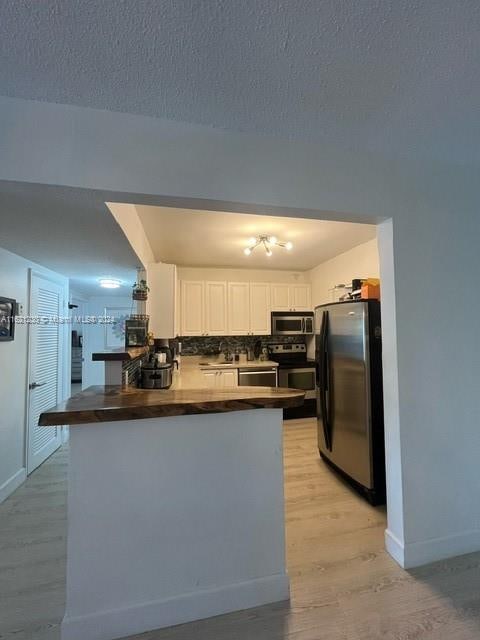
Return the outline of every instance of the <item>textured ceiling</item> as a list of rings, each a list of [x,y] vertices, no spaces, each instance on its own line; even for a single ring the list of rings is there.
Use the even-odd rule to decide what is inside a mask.
[[[70,278],[70,285],[84,295],[124,295],[130,292],[130,287],[136,276],[136,269],[140,264],[130,245],[108,209],[96,194],[81,190],[20,183],[0,182],[0,247],[10,251]],[[97,278],[111,276],[121,279],[126,284],[117,290],[100,289]]]
[[[450,161],[473,162],[480,158],[480,48],[477,41],[480,28],[480,2],[473,0],[123,0],[2,0],[0,7],[0,94],[156,116],[238,130],[318,139],[344,147],[389,153],[414,154]]]
[[[376,237],[376,226],[305,219],[193,210],[152,206],[136,205],[137,212],[157,261],[189,266],[278,269],[301,271],[310,269],[327,260],[360,244]],[[243,252],[250,237],[259,235],[275,235],[279,240],[294,242],[292,251],[276,248],[271,257],[267,257],[263,248],[257,248],[248,258]]]

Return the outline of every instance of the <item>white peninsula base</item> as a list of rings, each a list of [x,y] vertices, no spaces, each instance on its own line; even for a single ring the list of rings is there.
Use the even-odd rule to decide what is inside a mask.
[[[282,441],[282,409],[256,409],[223,413],[92,423],[70,428],[70,466],[68,512],[67,607],[62,626],[62,640],[108,640],[289,598],[289,582],[285,568],[284,511]]]

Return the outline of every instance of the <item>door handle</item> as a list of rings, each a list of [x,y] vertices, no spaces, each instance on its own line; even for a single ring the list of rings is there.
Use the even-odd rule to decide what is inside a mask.
[[[29,389],[32,390],[45,385],[46,383],[47,382],[39,383],[34,382],[29,384]]]

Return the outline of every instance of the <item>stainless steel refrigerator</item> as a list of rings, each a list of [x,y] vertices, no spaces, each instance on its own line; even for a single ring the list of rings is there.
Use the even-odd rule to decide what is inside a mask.
[[[317,404],[318,444],[321,457],[344,476],[355,488],[363,493],[372,504],[385,503],[385,467],[381,335],[380,302],[371,300],[365,301],[360,300],[322,305],[315,308],[315,338],[317,377]]]

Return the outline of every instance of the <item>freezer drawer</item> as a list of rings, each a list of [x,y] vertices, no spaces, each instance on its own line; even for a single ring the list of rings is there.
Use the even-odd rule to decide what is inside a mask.
[[[238,371],[238,386],[258,386],[277,387],[277,371],[276,367],[269,367],[267,368],[240,368]]]

